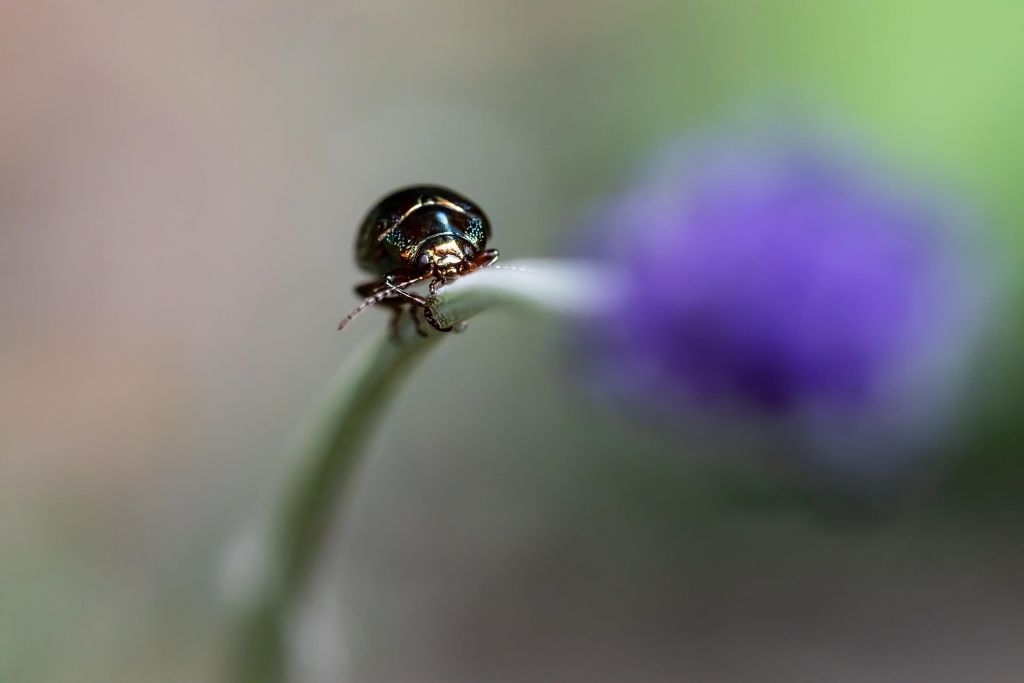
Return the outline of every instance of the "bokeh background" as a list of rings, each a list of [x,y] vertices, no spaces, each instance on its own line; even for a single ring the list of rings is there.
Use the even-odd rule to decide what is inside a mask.
[[[835,115],[892,156],[957,188],[986,218],[972,238],[988,254],[998,292],[954,430],[928,474],[897,495],[866,501],[817,486],[756,456],[757,445],[737,438],[735,454],[714,442],[655,428],[589,400],[572,378],[560,329],[494,313],[440,346],[395,403],[374,443],[301,623],[298,680],[385,683],[445,681],[1019,681],[1024,667],[1024,448],[1020,256],[1024,166],[1024,4],[1011,0],[768,2],[283,2],[13,3],[0,10],[0,681],[214,681],[225,623],[223,559],[236,536],[281,491],[294,430],[341,360],[384,324],[384,315],[367,315],[339,336],[332,328],[352,304],[354,227],[377,196],[402,184],[427,181],[455,186],[485,207],[495,226],[494,243],[507,258],[567,253],[581,237],[571,227],[661,142],[766,102],[794,99]]]

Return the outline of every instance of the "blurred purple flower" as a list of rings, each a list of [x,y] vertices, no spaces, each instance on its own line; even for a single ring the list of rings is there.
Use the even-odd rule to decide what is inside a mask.
[[[628,191],[608,202],[593,221],[602,253],[620,277],[617,288],[594,331],[596,363],[607,385],[675,414],[680,406],[811,423],[814,434],[839,441],[855,432],[893,444],[893,428],[919,435],[929,433],[941,401],[927,393],[951,389],[969,337],[971,298],[966,257],[955,244],[960,214],[945,201],[900,182],[879,166],[859,160],[832,138],[775,131],[773,138],[745,139],[671,148]]]

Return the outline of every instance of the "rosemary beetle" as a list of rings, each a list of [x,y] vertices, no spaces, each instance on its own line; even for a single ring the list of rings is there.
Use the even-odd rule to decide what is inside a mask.
[[[400,189],[384,197],[369,211],[359,227],[356,242],[356,256],[359,267],[374,275],[377,279],[357,287],[355,292],[365,298],[338,326],[339,331],[371,305],[383,304],[393,308],[392,330],[397,330],[397,321],[407,306],[420,334],[425,334],[420,325],[419,312],[434,329],[447,333],[453,328],[440,326],[430,311],[427,299],[408,288],[429,279],[429,291],[432,296],[438,287],[462,275],[493,263],[498,257],[498,250],[485,248],[491,233],[489,221],[483,211],[469,199],[445,187],[424,185]]]

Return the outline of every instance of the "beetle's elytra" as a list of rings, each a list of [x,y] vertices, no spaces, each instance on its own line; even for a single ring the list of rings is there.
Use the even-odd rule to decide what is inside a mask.
[[[379,303],[391,306],[395,311],[394,322],[407,305],[420,331],[418,312],[422,310],[426,322],[439,331],[449,331],[453,328],[440,326],[431,314],[426,298],[408,290],[413,285],[430,279],[431,295],[438,286],[496,261],[498,250],[485,248],[491,233],[489,221],[483,211],[469,199],[449,189],[437,186],[415,186],[398,190],[381,199],[365,217],[358,231],[356,243],[357,265],[379,278],[356,288],[356,292],[365,298],[361,304],[339,324],[339,330],[369,306]]]

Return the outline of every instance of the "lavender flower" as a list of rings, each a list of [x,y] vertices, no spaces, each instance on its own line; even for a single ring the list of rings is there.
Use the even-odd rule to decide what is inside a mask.
[[[605,258],[620,276],[617,291],[595,327],[595,359],[607,386],[669,413],[722,412],[799,425],[817,451],[844,468],[879,469],[915,453],[936,434],[937,420],[953,391],[970,335],[971,290],[966,260],[954,243],[960,214],[933,196],[899,182],[877,165],[856,159],[832,138],[776,131],[775,136],[674,147],[653,163],[633,187],[604,206],[593,223]]]

